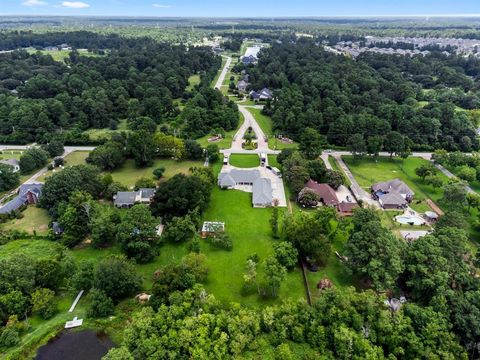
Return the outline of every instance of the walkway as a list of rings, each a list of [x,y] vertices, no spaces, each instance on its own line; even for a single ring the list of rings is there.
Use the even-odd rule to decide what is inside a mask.
[[[220,90],[222,86],[227,73],[229,70],[232,60],[232,58],[230,57],[226,57],[226,59],[227,59],[223,69],[214,87],[216,89]]]

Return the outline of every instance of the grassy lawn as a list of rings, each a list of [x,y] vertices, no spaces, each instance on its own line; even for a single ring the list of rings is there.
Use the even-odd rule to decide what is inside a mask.
[[[234,190],[222,190],[214,188],[210,204],[203,217],[205,221],[225,221],[226,231],[233,241],[233,251],[217,250],[202,240],[202,252],[206,254],[209,273],[206,289],[220,300],[226,302],[237,302],[253,306],[269,304],[275,301],[271,299],[260,299],[256,293],[246,295],[242,294],[243,277],[247,257],[255,252],[261,258],[257,278],[261,279],[264,273],[262,262],[273,253],[273,240],[269,223],[272,209],[253,209],[251,203],[251,194]],[[306,297],[300,269],[296,269],[288,274],[281,287],[278,299],[291,298],[296,299]]]
[[[258,167],[260,164],[260,159],[258,155],[242,154],[232,154],[230,157],[229,161],[230,165],[241,168],[249,168]]]
[[[19,160],[24,151],[20,150],[5,150],[0,152],[0,160],[4,160],[15,159]]]
[[[58,243],[46,240],[15,240],[0,246],[0,258],[4,258],[13,257],[19,254],[22,254],[33,257],[37,259],[42,259],[51,257],[56,251],[63,247]]]
[[[91,140],[96,140],[104,138],[111,138],[112,134],[113,134],[120,131],[128,131],[127,125],[127,121],[125,120],[121,120],[118,125],[117,129],[115,130],[111,130],[110,128],[96,129],[90,129],[83,132],[88,135]]]
[[[26,50],[31,54],[37,53],[38,51],[42,53],[44,55],[51,55],[54,60],[55,61],[60,62],[64,62],[65,59],[69,57],[71,50],[57,50],[59,51],[51,50],[37,50],[33,48]],[[91,53],[85,50],[78,50],[80,55],[82,56],[93,57],[102,56],[97,54]]]
[[[65,167],[73,166],[77,165],[86,164],[85,160],[88,156],[90,152],[88,151],[76,151],[69,154],[65,157]],[[37,180],[41,182],[45,182],[46,178],[48,177],[55,172],[62,171],[57,168],[56,169],[47,171],[47,172],[38,178]]]
[[[162,166],[166,169],[163,179],[167,179],[179,173],[188,174],[190,167],[196,167],[203,166],[203,162],[197,161],[177,161],[169,159],[156,159],[152,167],[140,168],[135,167],[134,160],[128,159],[121,168],[111,172],[113,179],[123,184],[128,187],[133,187],[136,181],[142,177],[153,178],[152,172],[155,169]]]
[[[5,230],[15,230],[29,233],[33,235],[34,231],[38,234],[46,234],[48,231],[48,225],[50,221],[50,218],[47,211],[43,209],[39,208],[35,206],[29,206],[23,213],[24,218],[18,219],[14,219],[0,226]]]
[[[281,150],[287,148],[294,148],[298,147],[298,143],[285,143],[273,137],[274,135],[272,127],[272,121],[270,117],[263,114],[261,109],[252,108],[248,108],[248,111],[252,114],[264,133],[268,138],[269,148],[275,150]]]
[[[351,156],[344,156],[343,158],[358,182],[364,189],[369,189],[371,185],[377,182],[392,180],[398,178],[405,182],[415,193],[413,201],[410,206],[416,211],[423,212],[431,210],[424,200],[430,198],[438,204],[438,200],[442,198],[443,194],[443,189],[435,189],[430,185],[426,184],[422,179],[415,175],[415,169],[420,166],[429,162],[420,158],[410,157],[404,160],[396,158],[380,157],[375,161],[371,158],[355,159]],[[443,173],[437,170],[437,175],[446,183],[448,179]]]
[[[195,75],[191,75],[188,80],[189,85],[187,86],[186,91],[192,91],[195,86],[199,84],[201,79],[199,74],[193,74]]]
[[[244,118],[243,114],[239,112],[239,121],[237,129],[229,131],[225,133],[225,137],[221,140],[216,142],[209,142],[208,139],[213,135],[207,135],[195,140],[204,148],[211,144],[216,144],[219,148],[220,149],[227,149],[231,148],[232,141],[234,136],[243,123],[244,122]]]

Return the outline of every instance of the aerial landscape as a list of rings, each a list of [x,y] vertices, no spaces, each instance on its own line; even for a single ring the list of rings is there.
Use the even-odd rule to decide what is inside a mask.
[[[0,360],[272,359],[480,359],[480,4],[473,0],[402,1],[372,0],[251,2],[114,0],[108,1],[2,0],[0,6]]]

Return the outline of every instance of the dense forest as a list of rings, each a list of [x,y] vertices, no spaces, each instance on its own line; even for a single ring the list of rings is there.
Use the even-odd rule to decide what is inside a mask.
[[[263,51],[257,67],[248,69],[253,88],[268,87],[276,91],[276,99],[268,112],[272,117],[276,131],[298,139],[303,129],[310,126],[325,135],[331,144],[345,146],[353,134],[360,134],[366,139],[384,135],[392,131],[400,132],[411,150],[440,148],[469,151],[479,147],[476,135],[476,124],[466,111],[458,111],[457,105],[466,109],[475,109],[480,102],[479,91],[480,60],[472,58],[446,57],[440,53],[434,53],[428,57],[363,54],[355,60],[344,56],[338,56],[326,51],[312,41],[303,40],[295,44],[275,44],[270,48]]]
[[[172,100],[188,96],[184,91],[192,74],[201,74],[204,83],[209,83],[220,65],[220,60],[209,49],[198,47],[189,48],[156,43],[149,39],[122,40],[110,42],[111,38],[83,32],[82,33],[56,34],[44,37],[42,46],[63,41],[75,46],[87,46],[99,48],[109,45],[107,55],[83,56],[74,49],[64,63],[54,62],[51,56],[38,53],[30,54],[23,50],[0,54],[0,143],[26,143],[34,141],[43,141],[54,132],[67,132],[64,138],[72,140],[76,136],[68,136],[68,130],[74,133],[90,128],[115,128],[120,120],[126,119],[134,122],[139,118],[149,118],[158,124],[174,118],[179,114]],[[17,34],[14,46],[40,44],[33,38],[22,43],[23,35]]]

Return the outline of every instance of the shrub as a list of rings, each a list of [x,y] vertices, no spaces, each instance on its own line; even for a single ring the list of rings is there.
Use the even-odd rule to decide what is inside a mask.
[[[106,317],[114,313],[114,305],[112,299],[109,297],[102,291],[94,288],[90,291],[89,298],[90,302],[90,306],[86,314],[90,317],[98,318],[101,317]]]

